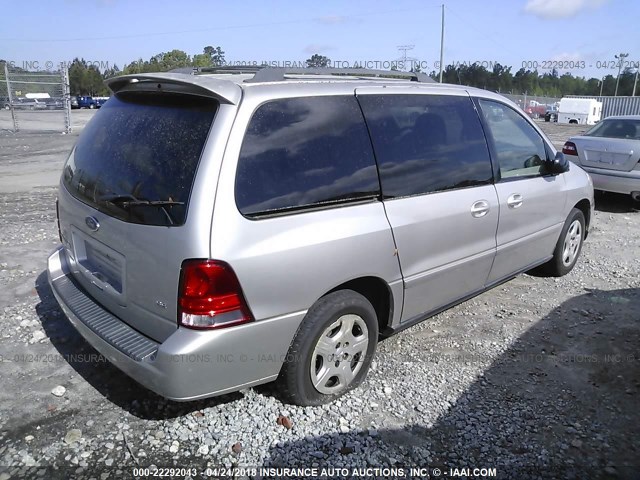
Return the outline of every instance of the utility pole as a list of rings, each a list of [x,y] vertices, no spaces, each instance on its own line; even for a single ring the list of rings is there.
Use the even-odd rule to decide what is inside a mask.
[[[12,96],[11,88],[11,84],[9,78],[9,73],[6,61],[4,64],[4,73],[6,82],[7,94],[8,99],[12,117],[13,127],[13,132],[18,132],[18,126],[15,114],[14,103]]]
[[[617,96],[619,83],[619,79],[624,59],[625,58],[629,56],[629,54],[627,53],[620,53],[620,55],[615,55],[614,57],[619,60],[617,80],[616,78],[616,84],[614,96]]]
[[[445,13],[444,9],[446,5],[442,4],[442,10],[441,31],[441,35],[440,58],[439,82],[439,83],[443,83],[443,62],[444,40],[445,17]]]
[[[635,97],[636,87],[638,80],[638,74],[640,70],[640,62],[638,62],[637,61],[635,71],[636,69],[634,83],[633,89],[632,96]]]
[[[600,81],[600,97],[602,97],[603,91],[604,81],[605,77],[603,76]]]

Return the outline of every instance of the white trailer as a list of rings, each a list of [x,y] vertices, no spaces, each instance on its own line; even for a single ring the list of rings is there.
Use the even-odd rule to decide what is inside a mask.
[[[558,123],[572,124],[593,125],[600,121],[602,113],[602,103],[594,99],[572,98],[561,98],[558,110]]]

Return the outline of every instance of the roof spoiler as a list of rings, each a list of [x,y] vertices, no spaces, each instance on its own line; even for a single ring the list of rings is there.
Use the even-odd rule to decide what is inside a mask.
[[[213,97],[224,103],[238,104],[242,96],[241,88],[232,82],[201,76],[188,76],[183,73],[165,72],[167,73],[149,73],[133,74],[115,77],[105,80],[106,84],[114,94],[124,91],[165,91],[177,93],[187,93]]]

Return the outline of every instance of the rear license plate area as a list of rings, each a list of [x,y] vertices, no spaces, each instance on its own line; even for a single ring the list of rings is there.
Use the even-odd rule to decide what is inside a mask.
[[[92,238],[90,238],[78,231],[73,231],[73,246],[77,264],[81,267],[81,271],[86,275],[93,284],[103,290],[110,289],[115,293],[121,295],[124,293],[123,282],[125,267],[125,257],[111,248]]]

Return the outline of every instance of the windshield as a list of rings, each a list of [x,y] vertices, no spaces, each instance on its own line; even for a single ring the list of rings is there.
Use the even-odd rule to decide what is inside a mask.
[[[216,100],[196,96],[147,94],[137,93],[112,97],[86,126],[64,169],[63,182],[73,196],[103,212],[128,222],[152,225],[180,225],[184,223],[195,171],[217,108]],[[136,201],[115,201],[123,198]]]
[[[605,119],[583,135],[587,136],[612,138],[640,140],[640,119]]]

